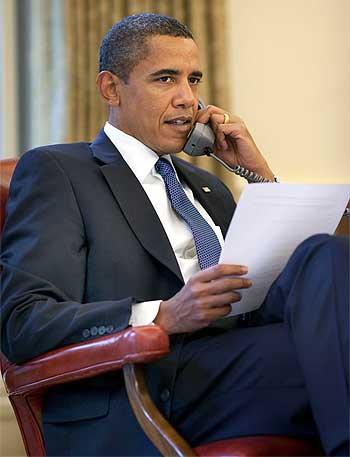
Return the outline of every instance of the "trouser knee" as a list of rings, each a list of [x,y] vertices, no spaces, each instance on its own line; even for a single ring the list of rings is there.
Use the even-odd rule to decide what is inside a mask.
[[[338,296],[343,305],[348,305],[349,287],[349,239],[337,237],[326,234],[319,234],[306,239],[298,246],[290,258],[286,266],[269,290],[263,305],[256,315],[265,322],[276,322],[285,320],[289,310],[298,307],[304,308],[314,301],[319,293],[326,295],[328,290],[334,289],[333,293]]]
[[[296,260],[299,265],[302,260],[313,257],[317,258],[318,263],[322,259],[329,262],[331,258],[335,259],[337,263],[343,263],[348,269],[349,263],[349,238],[342,237],[325,234],[316,234],[304,240],[296,249],[290,259],[290,263]]]

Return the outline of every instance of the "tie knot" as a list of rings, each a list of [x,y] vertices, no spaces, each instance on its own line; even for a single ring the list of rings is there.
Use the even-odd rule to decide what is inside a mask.
[[[159,158],[155,165],[155,167],[156,171],[163,177],[170,174],[175,174],[175,172],[172,166],[169,161],[163,158]]]

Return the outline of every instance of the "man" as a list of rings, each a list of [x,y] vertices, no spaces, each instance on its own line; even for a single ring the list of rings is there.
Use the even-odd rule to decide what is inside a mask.
[[[270,291],[261,310],[247,323],[242,320],[228,328],[221,322],[240,298],[240,290],[251,286],[245,265],[216,265],[220,248],[235,207],[230,193],[217,178],[177,158],[195,121],[210,122],[216,136],[216,154],[230,165],[238,163],[273,181],[273,174],[241,120],[214,106],[198,110],[199,84],[202,76],[197,47],[189,30],[172,18],[148,14],[126,17],[109,31],[102,42],[97,85],[109,108],[109,120],[92,144],[83,143],[42,147],[24,154],[13,178],[3,245],[3,350],[12,361],[21,362],[53,348],[115,332],[132,325],[157,323],[171,336],[171,354],[147,367],[148,383],[155,403],[192,445],[231,437],[258,434],[282,434],[321,439],[327,454],[348,455],[347,401],[348,391],[346,243],[327,236],[316,236],[302,244]],[[47,396],[44,407],[44,429],[48,455],[156,455],[157,451],[141,431],[130,409],[120,373],[53,389]],[[212,192],[202,192],[208,186]]]

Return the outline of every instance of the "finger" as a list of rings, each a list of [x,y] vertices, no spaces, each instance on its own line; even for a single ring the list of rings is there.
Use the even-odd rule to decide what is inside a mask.
[[[218,124],[215,128],[215,133],[217,134],[222,132],[225,136],[231,135],[235,137],[236,138],[248,137],[250,135],[245,125],[245,124],[239,122],[235,123],[223,124]]]
[[[197,114],[195,118],[195,122],[199,122],[205,124],[209,122],[210,116],[207,110],[207,108],[203,108],[197,112]]]
[[[231,141],[242,136],[246,133],[246,128],[244,122],[238,117],[225,112],[221,113],[216,113],[212,114],[210,120],[210,124],[215,134],[215,141],[217,149],[222,150],[227,150],[231,146],[228,142],[228,138],[230,137]]]
[[[207,123],[209,122],[213,129],[216,135],[216,144],[217,148],[223,150],[227,150],[230,146],[227,142],[226,137],[227,135],[236,136],[240,133],[240,130],[245,128],[245,125],[240,117],[233,115],[228,113],[222,109],[213,105],[209,105],[198,112],[197,115],[196,122]],[[218,130],[219,126],[237,125],[236,131],[231,130],[222,131]]]
[[[224,293],[220,295],[214,295],[210,297],[210,301],[208,298],[208,302],[206,305],[207,308],[213,308],[225,306],[228,304],[235,303],[241,300],[242,296],[240,292],[234,291],[229,291],[231,292]]]
[[[223,264],[218,264],[213,266],[206,269],[202,270],[192,277],[190,281],[198,279],[203,282],[207,282],[226,276],[237,276],[246,274],[248,271],[248,267],[243,265]]]
[[[227,305],[215,308],[212,308],[209,310],[207,316],[209,321],[210,320],[212,322],[216,320],[224,317],[231,313],[232,309],[230,304],[225,304]]]
[[[238,290],[250,288],[252,285],[252,281],[248,278],[224,278],[222,279],[218,279],[205,284],[207,289],[207,293],[210,294],[215,295]]]
[[[229,125],[234,124],[243,126],[244,124],[241,118],[237,116],[231,114],[223,110],[219,113],[215,111],[215,112],[211,113],[210,121],[212,125],[214,128],[220,125]],[[224,116],[225,113],[227,116]],[[228,121],[227,119],[226,121],[227,117],[228,116]]]
[[[242,139],[246,139],[252,140],[250,135],[244,124],[240,123],[233,123],[229,124],[218,124],[215,130],[216,145],[219,149],[226,150],[230,145],[235,144],[236,140]]]
[[[196,122],[207,123],[209,122],[213,114],[221,114],[221,119],[223,119],[223,113],[226,112],[222,109],[213,105],[207,105],[206,107],[202,109],[197,112],[196,121]]]
[[[218,128],[216,128],[215,133],[215,144],[217,149],[220,150],[226,151],[227,150],[229,146],[227,141],[225,133],[222,130]]]

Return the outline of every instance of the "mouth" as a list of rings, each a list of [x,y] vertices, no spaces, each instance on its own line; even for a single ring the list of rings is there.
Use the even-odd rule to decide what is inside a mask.
[[[171,119],[165,120],[164,123],[172,127],[182,131],[189,131],[192,126],[192,117],[190,116],[180,116]]]

